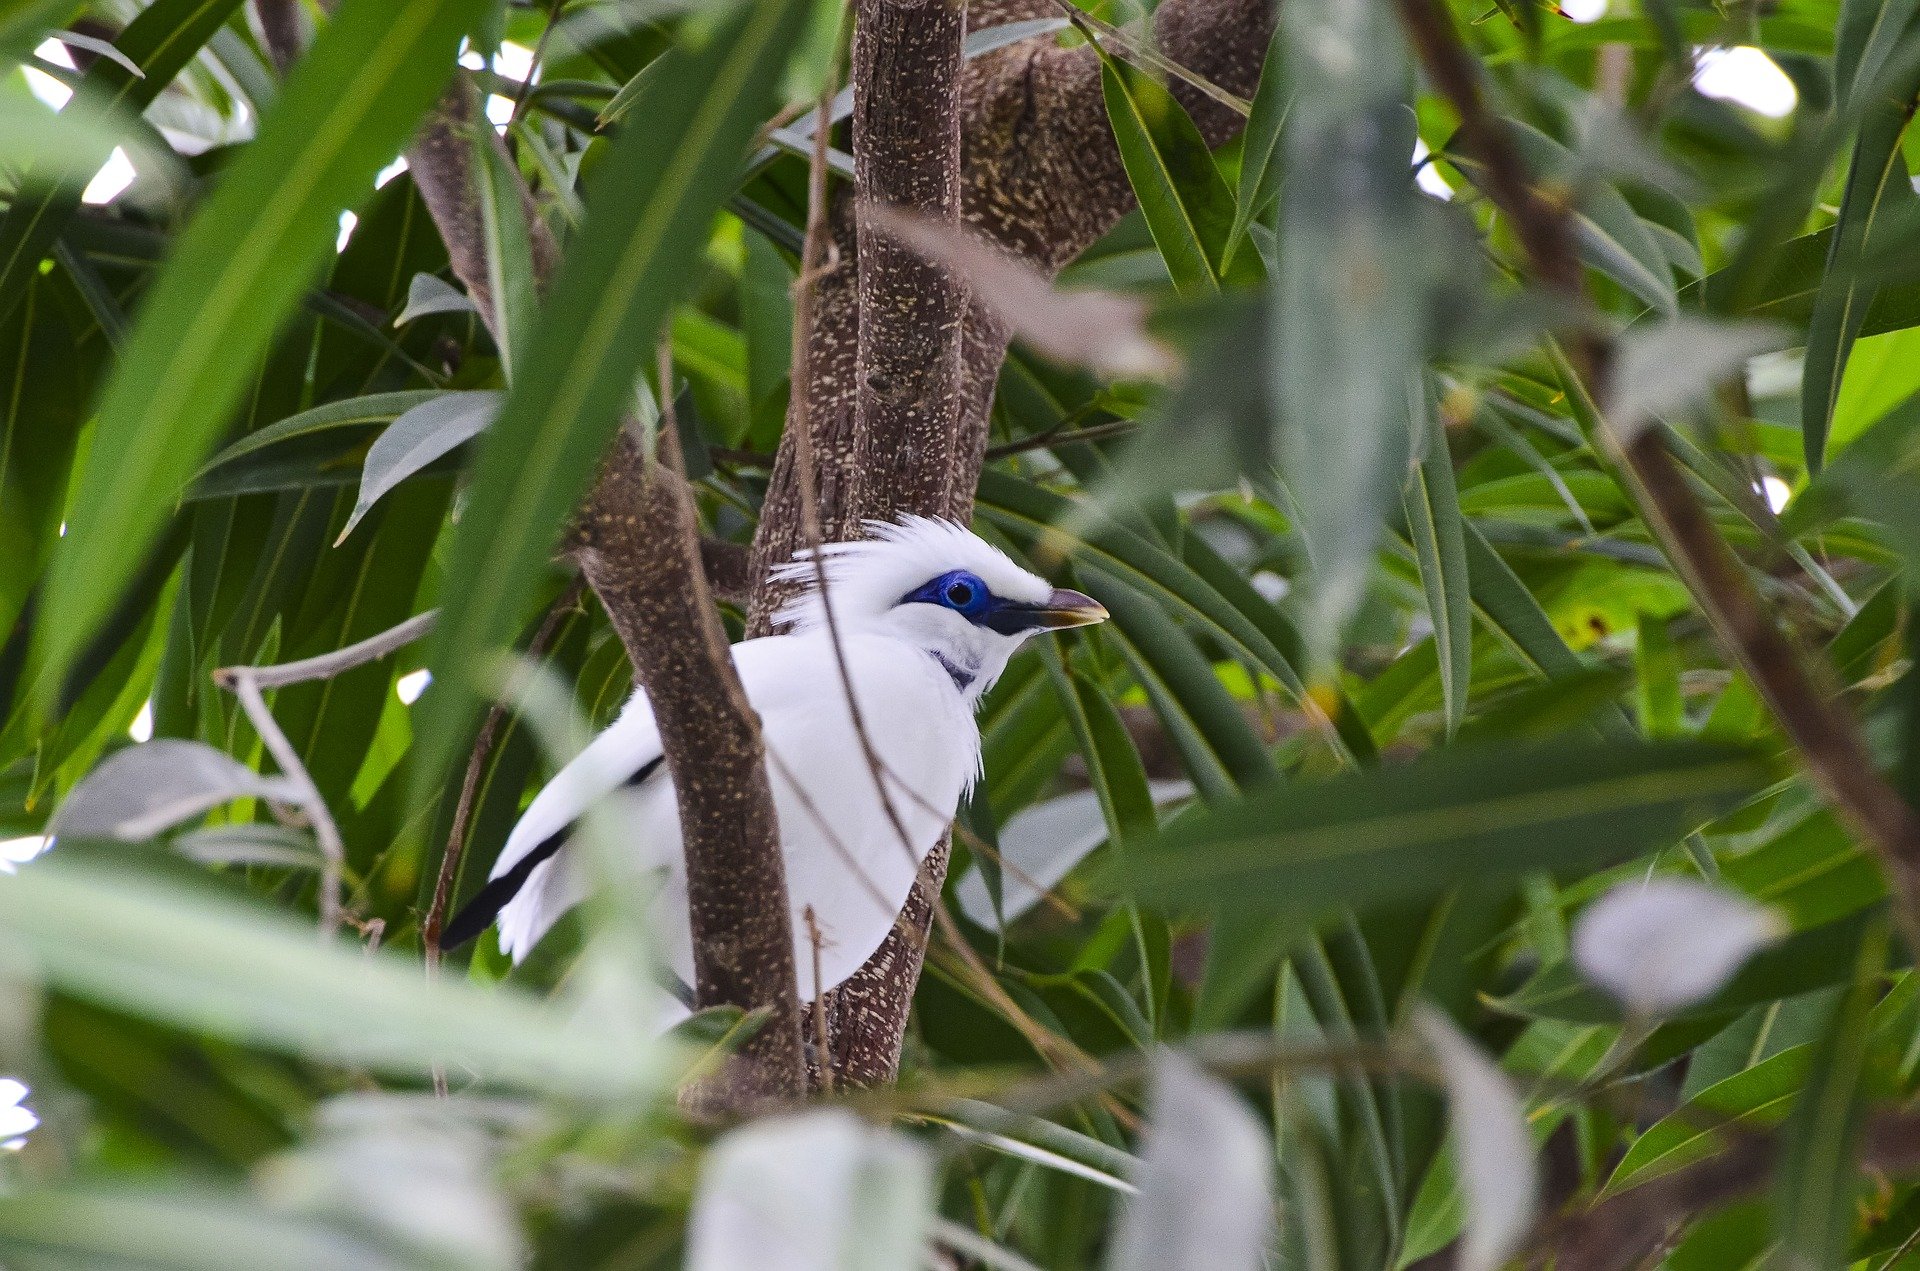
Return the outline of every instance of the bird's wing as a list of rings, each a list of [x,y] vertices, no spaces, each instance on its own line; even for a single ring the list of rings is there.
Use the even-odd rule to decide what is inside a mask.
[[[554,858],[580,816],[596,802],[625,785],[640,785],[664,767],[661,743],[648,700],[637,692],[619,718],[558,772],[529,805],[495,861],[488,883],[448,925],[443,935],[442,948],[453,948],[476,936],[497,918],[501,921],[501,947],[518,962],[559,917],[580,900],[578,886]],[[658,864],[671,845],[648,845],[659,855],[643,864]]]

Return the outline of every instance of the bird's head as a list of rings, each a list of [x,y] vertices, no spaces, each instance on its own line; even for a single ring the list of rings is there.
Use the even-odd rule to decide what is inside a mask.
[[[825,600],[830,597],[835,624],[843,631],[876,632],[911,641],[939,658],[964,692],[975,697],[996,679],[1019,644],[1034,634],[1100,622],[1109,616],[1103,607],[1083,593],[1054,587],[960,525],[949,520],[907,516],[896,522],[868,521],[866,539],[821,547],[827,597],[821,595],[814,562],[807,551],[779,568],[779,577],[807,584],[807,590],[784,607],[775,618],[798,632],[826,626]]]

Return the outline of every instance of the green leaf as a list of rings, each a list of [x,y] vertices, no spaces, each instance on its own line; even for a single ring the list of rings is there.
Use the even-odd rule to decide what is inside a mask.
[[[527,213],[519,193],[519,176],[491,137],[476,132],[472,143],[476,190],[480,206],[483,242],[489,288],[494,309],[492,329],[497,333],[503,365],[510,384],[536,315],[537,291]]]
[[[1444,699],[1447,734],[1453,735],[1464,720],[1469,695],[1472,660],[1472,602],[1463,523],[1447,437],[1434,404],[1429,400],[1424,414],[1425,452],[1410,472],[1404,498],[1407,519],[1418,554],[1420,576],[1433,626]]]
[[[1409,169],[1415,131],[1408,107],[1410,68],[1399,22],[1391,8],[1361,0],[1289,0],[1284,31],[1285,73],[1295,99],[1283,142],[1286,182],[1279,223],[1280,268],[1274,286],[1277,319],[1266,372],[1278,422],[1282,475],[1299,510],[1298,527],[1311,562],[1294,595],[1314,684],[1330,682],[1341,635],[1365,597],[1382,526],[1403,484],[1410,456],[1416,376],[1427,351],[1429,293],[1442,256],[1429,232],[1438,209],[1423,208]]]
[[[256,140],[229,169],[185,233],[146,301],[96,416],[94,444],[76,479],[68,532],[49,569],[38,657],[57,673],[68,664],[126,582],[136,552],[150,541],[218,432],[275,330],[334,246],[338,211],[371,195],[374,174],[400,148],[450,72],[454,48],[480,6],[480,0],[419,0],[398,8],[382,0],[348,0],[294,72]]]
[[[1233,253],[1236,230],[1236,202],[1196,126],[1165,86],[1144,73],[1108,55],[1096,40],[1088,41],[1100,56],[1103,93],[1108,115],[1128,178],[1177,289],[1200,294],[1216,291],[1224,282],[1258,279],[1262,273],[1256,252]]]
[[[1639,621],[1635,660],[1638,674],[1638,702],[1641,732],[1651,740],[1679,736],[1684,721],[1680,679],[1682,663],[1664,620],[1652,615],[1642,614]]]
[[[1805,1271],[1845,1265],[1853,1224],[1854,1195],[1858,1181],[1855,1152],[1865,1114],[1865,1080],[1871,1013],[1882,991],[1890,942],[1884,923],[1863,942],[1850,989],[1841,998],[1810,1059],[1810,1078],[1794,1107],[1778,1162],[1774,1205],[1779,1267]]]
[[[407,410],[382,431],[366,454],[358,496],[345,526],[335,542],[343,542],[375,503],[405,480],[483,432],[499,410],[499,392],[452,392],[436,395]]]
[[[371,1235],[276,1211],[250,1196],[178,1188],[139,1190],[94,1185],[16,1191],[0,1198],[0,1254],[19,1266],[74,1267],[140,1267],[155,1271],[204,1271],[242,1250],[250,1271],[400,1271],[421,1264],[380,1248]]]
[[[100,108],[144,112],[238,7],[239,0],[157,0],[129,23],[116,43],[124,58],[140,67],[142,75],[130,75],[118,61],[102,58],[87,70],[86,85],[97,90]],[[55,189],[14,202],[0,221],[0,313],[9,312],[24,292],[24,280],[51,250],[63,227],[79,206],[88,177],[83,175],[60,184]],[[94,151],[94,169],[108,157],[107,148]]]
[[[1912,205],[1913,196],[1900,146],[1915,92],[1920,90],[1920,70],[1906,75],[1884,98],[1862,104],[1859,138],[1855,145],[1821,287],[1810,318],[1802,394],[1802,427],[1808,471],[1817,473],[1824,462],[1828,435],[1847,360],[1874,299],[1874,288],[1860,277],[1860,263],[1875,243],[1876,224],[1887,210],[1900,204]],[[1872,8],[1912,8],[1908,5],[1876,5]]]
[[[697,258],[712,218],[733,189],[738,165],[719,161],[744,150],[771,103],[771,94],[808,8],[799,0],[743,5],[696,49],[679,50],[636,107],[647,126],[626,128],[614,141],[589,180],[587,226],[572,244],[500,417],[483,441],[469,503],[451,547],[450,577],[489,580],[485,588],[463,588],[448,596],[434,644],[437,691],[424,705],[425,771],[436,774],[474,701],[473,668],[516,630],[561,524],[585,490],[624,410],[631,409],[639,370],[651,364],[654,341],[671,305],[691,280],[687,262]]]
[[[1609,1178],[1605,1191],[1613,1194],[1654,1179],[1714,1154],[1725,1142],[1714,1125],[1747,1130],[1775,1125],[1784,1118],[1807,1076],[1813,1045],[1795,1046],[1704,1089],[1681,1108],[1652,1125],[1635,1140]]]
[[[1291,101],[1285,78],[1282,24],[1277,24],[1263,61],[1263,70],[1243,135],[1240,167],[1235,196],[1235,215],[1229,238],[1229,255],[1252,245],[1244,240],[1250,225],[1277,196],[1282,172],[1276,162]]]
[[[1767,765],[1748,752],[1692,742],[1634,746],[1581,742],[1528,747],[1491,747],[1442,752],[1407,765],[1340,776],[1317,786],[1293,785],[1179,821],[1130,859],[1132,880],[1142,895],[1164,904],[1268,905],[1279,895],[1293,908],[1363,907],[1422,899],[1452,884],[1549,869],[1571,871],[1620,861],[1669,845],[1689,830],[1755,795],[1771,780]]]
[[[403,959],[318,943],[312,929],[283,916],[96,862],[69,858],[63,851],[14,876],[0,878],[0,912],[12,947],[63,991],[128,1013],[314,1059],[424,1076],[435,1063],[468,1065],[489,1079],[590,1098],[641,1091],[662,1075],[658,1067],[635,1056],[631,1039],[552,1007],[502,990],[486,991],[457,982],[430,983]]]

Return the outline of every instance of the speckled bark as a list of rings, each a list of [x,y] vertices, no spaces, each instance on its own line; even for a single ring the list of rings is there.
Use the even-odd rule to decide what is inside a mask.
[[[573,526],[572,550],[626,647],[637,681],[647,686],[675,782],[685,853],[698,1003],[772,1009],[772,1017],[742,1050],[740,1061],[694,1097],[703,1110],[736,1112],[799,1095],[805,1087],[787,894],[759,724],[737,679],[703,566],[703,551],[690,492],[679,473],[665,464],[649,464],[623,428]],[[459,276],[484,320],[493,320],[482,224],[473,176],[473,139],[502,144],[479,113],[478,94],[466,76],[459,74],[408,152],[409,167]],[[536,278],[544,288],[559,265],[556,248],[523,186]],[[732,558],[730,553],[708,551],[716,565]]]
[[[960,476],[961,334],[967,299],[957,278],[869,225],[865,216],[856,213],[858,306],[855,414],[856,481],[852,503],[865,516],[889,518],[901,512],[943,510],[952,502],[948,487]],[[906,207],[934,220],[954,222],[959,204],[961,138],[958,89],[965,29],[965,6],[958,0],[860,0],[853,52],[855,185],[864,203]]]
[[[804,390],[813,429],[823,531],[829,539],[852,535],[865,517],[911,511],[969,519],[986,440],[993,387],[1007,347],[1007,333],[975,305],[964,309],[957,376],[943,400],[920,411],[860,412],[866,382],[861,357],[884,359],[896,338],[862,328],[867,269],[844,197],[833,211],[840,266],[821,287],[810,334],[814,375]],[[1062,49],[1052,37],[1037,37],[967,62],[958,77],[959,215],[966,224],[1049,273],[1057,272],[1131,209],[1134,201],[1105,117],[1097,60],[1088,48]],[[833,1050],[840,1079],[857,1085],[884,1082],[895,1072],[913,990],[919,977],[931,899],[945,879],[945,848],[930,859],[905,915],[915,935],[896,931],[861,971],[832,995]],[[1252,95],[1272,28],[1273,0],[1163,0],[1154,23],[1161,51],[1238,95]],[[919,78],[901,61],[920,28],[900,29],[910,11],[899,5],[882,14],[867,36],[891,31],[892,48],[868,48],[856,66],[859,75],[890,74],[908,85],[880,95],[856,82],[856,97],[884,111],[891,102],[915,103],[884,122],[902,129],[896,172],[875,173],[855,154],[863,178],[911,178],[915,190],[945,189],[917,172],[917,150],[935,152],[949,116],[926,102],[950,56],[944,44]],[[755,544],[752,633],[762,634],[783,596],[766,581],[768,569],[804,544],[790,438],[782,444]],[[1050,0],[976,0],[967,8],[966,25],[976,30],[1060,12]],[[1228,140],[1242,123],[1232,112],[1180,83],[1172,87],[1211,145]],[[937,413],[952,436],[929,442],[917,430]],[[865,480],[867,466],[888,461],[886,483]],[[946,321],[936,285],[930,327]],[[864,0],[863,21],[876,0]]]
[[[792,1099],[804,1090],[797,989],[785,878],[759,723],[732,668],[725,635],[702,572],[694,507],[684,480],[663,461],[648,467],[623,433],[579,522],[581,568],[606,608],[648,693],[674,779],[685,850],[697,1004],[771,1009],[772,1019],[742,1048],[741,1059],[695,1101],[715,1112]]]

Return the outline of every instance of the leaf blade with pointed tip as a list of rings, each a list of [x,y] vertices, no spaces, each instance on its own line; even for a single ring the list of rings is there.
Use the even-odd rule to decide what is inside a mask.
[[[1296,783],[1183,818],[1129,856],[1125,869],[1139,894],[1160,904],[1261,905],[1282,894],[1292,907],[1311,911],[1415,901],[1460,882],[1510,876],[1536,869],[1571,870],[1619,861],[1662,846],[1757,793],[1772,781],[1770,766],[1751,752],[1694,742],[1637,745],[1579,741],[1532,746],[1491,746],[1442,751],[1410,764],[1346,774],[1312,786]]]
[[[530,340],[524,368],[482,446],[469,503],[451,548],[451,577],[488,580],[486,588],[461,588],[444,605],[432,656],[437,688],[424,705],[422,773],[436,774],[477,701],[474,673],[487,654],[514,634],[562,523],[585,489],[623,411],[631,407],[640,369],[649,363],[655,335],[688,278],[687,260],[696,256],[710,221],[734,187],[738,166],[714,161],[719,154],[743,153],[764,113],[808,7],[799,0],[742,5],[669,75],[655,80],[648,128],[629,128],[616,138],[589,185],[587,226],[573,244]]]
[[[367,452],[359,492],[350,516],[334,543],[344,542],[375,503],[409,477],[480,434],[490,425],[499,409],[502,394],[491,391],[457,391],[437,395],[408,409],[381,432]]]
[[[132,569],[210,446],[282,318],[289,312],[336,241],[338,210],[371,195],[373,176],[401,145],[452,69],[453,50],[484,0],[417,0],[397,9],[381,0],[348,0],[292,75],[259,132],[193,219],[145,302],[97,413],[95,443],[76,477],[69,531],[49,570],[37,643],[39,660],[58,677],[105,616]]]

